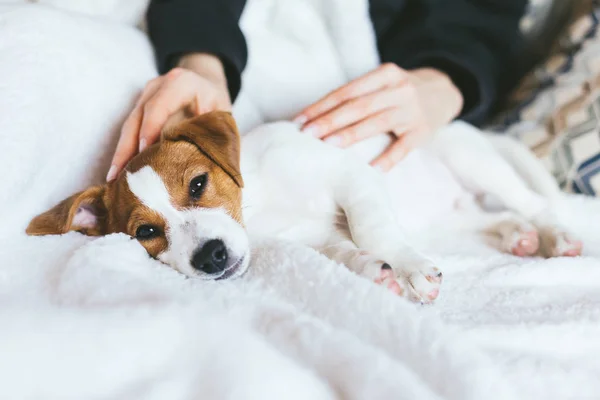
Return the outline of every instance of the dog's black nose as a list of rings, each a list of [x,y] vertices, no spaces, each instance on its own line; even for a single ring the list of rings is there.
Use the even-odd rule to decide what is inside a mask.
[[[227,249],[223,241],[219,239],[214,239],[209,241],[208,241],[197,251],[195,253],[192,258],[192,264],[194,268],[208,274],[215,274],[221,272],[226,268],[228,257]]]

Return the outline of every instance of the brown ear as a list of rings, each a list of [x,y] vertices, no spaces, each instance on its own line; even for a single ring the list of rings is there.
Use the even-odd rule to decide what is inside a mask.
[[[186,141],[196,146],[198,150],[210,159],[232,178],[239,187],[243,187],[243,181],[240,169],[240,136],[235,122],[230,112],[214,111],[187,120],[179,124],[174,128],[169,130],[164,133],[163,140],[177,141],[182,140]]]
[[[106,233],[106,208],[103,199],[105,188],[104,186],[95,186],[83,191],[75,194],[64,200],[51,209],[37,216],[31,221],[26,230],[27,235],[39,235],[62,234],[72,230],[75,230],[90,236],[98,236]]]

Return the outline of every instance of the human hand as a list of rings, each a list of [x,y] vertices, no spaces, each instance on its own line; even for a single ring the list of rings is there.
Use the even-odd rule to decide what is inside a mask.
[[[231,110],[231,102],[222,63],[217,57],[206,54],[191,54],[182,58],[179,66],[147,83],[136,104],[122,127],[121,134],[106,180],[110,181],[114,179],[131,158],[159,139],[162,129],[185,118],[186,114],[197,115],[216,110]]]
[[[410,151],[428,139],[438,129],[451,121],[460,114],[463,104],[462,95],[446,74],[434,69],[426,68],[406,71],[393,64],[387,63],[339,88],[305,109],[295,118],[296,122],[303,124],[303,131],[336,146],[344,147],[378,134],[389,132],[394,133],[395,141],[371,163],[384,171],[388,171]]]

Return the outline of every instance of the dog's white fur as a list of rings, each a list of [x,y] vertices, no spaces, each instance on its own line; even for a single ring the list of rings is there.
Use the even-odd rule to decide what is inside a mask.
[[[333,147],[300,132],[294,123],[282,122],[265,125],[252,131],[242,139],[242,171],[246,184],[243,194],[244,219],[251,236],[276,236],[303,243],[346,265],[352,270],[370,279],[378,279],[383,263],[389,263],[405,295],[413,299],[426,302],[437,295],[440,282],[438,271],[430,260],[413,249],[406,241],[383,175],[367,164],[389,144],[389,136],[381,135],[356,145],[349,151]],[[562,255],[575,242],[558,228],[552,214],[552,203],[561,193],[554,180],[535,157],[521,145],[506,137],[491,137],[464,123],[456,122],[438,132],[431,143],[423,149],[443,161],[470,194],[495,199],[506,211],[489,214],[472,201],[461,204],[463,223],[470,230],[491,233],[498,237],[500,250],[509,252],[529,233],[539,231],[542,254],[549,256]]]
[[[207,274],[192,267],[191,260],[194,252],[209,240],[219,238],[226,241],[230,267],[237,269],[232,276],[242,275],[250,261],[248,238],[243,228],[229,216],[224,209],[195,208],[180,210],[172,204],[170,195],[160,176],[148,165],[133,173],[127,172],[127,182],[130,190],[144,205],[156,212],[164,219],[167,228],[165,233],[168,243],[167,250],[158,255],[158,259],[184,274],[208,280],[217,279],[227,273],[228,269],[223,271],[219,274]]]

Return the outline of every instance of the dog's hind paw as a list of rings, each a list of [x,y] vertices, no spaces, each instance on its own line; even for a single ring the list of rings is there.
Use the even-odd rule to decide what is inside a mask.
[[[538,233],[535,229],[523,231],[519,230],[512,233],[510,238],[510,242],[507,247],[509,247],[511,253],[516,256],[522,257],[526,257],[530,256],[535,255],[539,248],[539,238]]]
[[[540,255],[546,257],[574,257],[582,255],[583,243],[569,234],[555,227],[544,227],[540,229]]]

